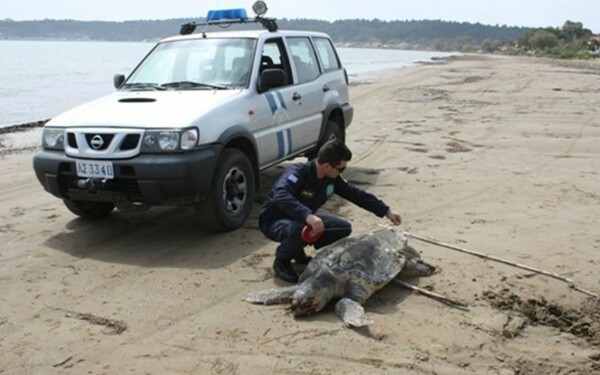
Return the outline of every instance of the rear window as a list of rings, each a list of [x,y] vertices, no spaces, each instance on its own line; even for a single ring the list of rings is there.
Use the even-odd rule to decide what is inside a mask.
[[[297,73],[299,83],[311,81],[318,77],[320,73],[316,56],[309,38],[303,37],[288,37],[288,43]]]
[[[330,40],[326,38],[313,38],[320,59],[323,65],[323,68],[325,72],[337,70],[341,68],[341,65],[334,48]]]

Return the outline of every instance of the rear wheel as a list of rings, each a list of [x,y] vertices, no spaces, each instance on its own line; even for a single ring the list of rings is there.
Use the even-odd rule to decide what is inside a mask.
[[[309,160],[314,159],[318,156],[318,150],[326,143],[333,140],[341,140],[343,143],[345,140],[344,132],[336,122],[329,120],[326,125],[325,130],[316,148],[306,154],[306,155]]]
[[[74,201],[69,199],[63,199],[65,206],[73,213],[81,217],[88,218],[98,218],[108,216],[112,212],[115,207],[113,203],[109,202],[78,201]]]
[[[219,160],[212,183],[208,198],[196,205],[197,212],[201,221],[204,226],[217,231],[229,231],[237,229],[243,225],[250,213],[255,194],[255,179],[253,167],[247,156],[241,151],[237,149],[226,149]]]

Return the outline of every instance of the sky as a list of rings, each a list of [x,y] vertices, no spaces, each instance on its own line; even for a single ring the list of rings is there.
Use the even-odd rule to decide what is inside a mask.
[[[306,18],[333,21],[340,19],[421,20],[439,20],[513,26],[538,27],[561,27],[566,20],[582,22],[585,28],[591,29],[595,33],[600,33],[600,0],[505,0],[499,1],[475,0],[302,0],[293,2],[289,0],[265,0],[269,9],[266,16],[289,19]],[[113,21],[182,18],[193,19],[206,16],[207,11],[211,9],[226,9],[244,7],[252,15],[252,0],[107,0],[0,0],[0,19],[26,20],[57,19],[92,20]]]

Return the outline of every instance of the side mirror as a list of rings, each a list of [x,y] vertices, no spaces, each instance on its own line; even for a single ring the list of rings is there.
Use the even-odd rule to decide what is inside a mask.
[[[259,87],[259,92],[264,92],[270,89],[283,86],[285,83],[285,71],[281,69],[272,68],[274,69],[265,69],[261,74],[261,81]]]
[[[116,89],[119,89],[123,84],[125,80],[125,76],[122,74],[115,74],[113,78],[113,84]]]

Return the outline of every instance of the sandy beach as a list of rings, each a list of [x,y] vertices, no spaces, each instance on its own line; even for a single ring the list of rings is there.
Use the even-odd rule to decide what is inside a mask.
[[[199,229],[193,208],[155,208],[143,213],[114,213],[108,220],[88,221],[74,217],[57,198],[45,193],[33,174],[32,159],[39,140],[40,128],[0,136],[0,374],[557,374],[600,374],[600,300],[571,288],[568,283],[502,263],[413,239],[409,243],[441,271],[429,277],[405,279],[409,283],[467,303],[468,309],[455,308],[392,283],[366,301],[365,310],[375,323],[367,329],[347,329],[330,307],[316,315],[295,320],[283,306],[257,306],[241,301],[245,294],[287,284],[274,278],[271,266],[276,245],[263,237],[256,226],[260,204],[285,165],[271,169],[262,174],[262,187],[245,228],[223,235]],[[600,295],[600,61],[564,61],[518,57],[465,56],[382,73],[379,80],[350,87],[355,116],[346,139],[354,154],[344,177],[380,197],[403,215],[403,231],[554,273],[572,280],[575,287]],[[335,197],[325,208],[350,220],[356,233],[365,233],[389,222]]]

